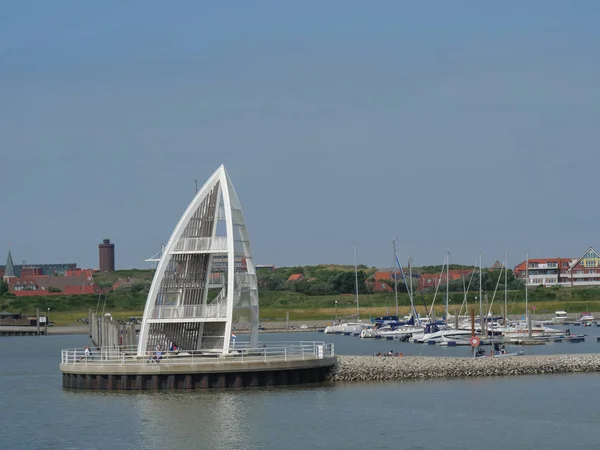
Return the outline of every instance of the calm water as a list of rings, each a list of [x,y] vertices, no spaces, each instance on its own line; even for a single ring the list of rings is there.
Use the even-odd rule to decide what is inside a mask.
[[[595,400],[600,374],[583,374],[442,381],[363,383],[307,388],[281,388],[252,390],[167,393],[126,393],[71,392],[63,390],[58,368],[60,349],[87,344],[86,336],[0,337],[0,386],[0,449],[313,449],[463,449],[468,448],[555,449],[600,447],[600,411]],[[337,353],[367,354],[398,347],[405,353],[466,353],[468,349],[447,349],[383,341],[362,341],[356,338],[308,333],[282,335],[264,334],[261,338],[270,340],[323,338],[335,342]],[[561,350],[596,351],[600,347],[594,340],[585,344],[559,344],[535,348],[536,353],[557,353]]]

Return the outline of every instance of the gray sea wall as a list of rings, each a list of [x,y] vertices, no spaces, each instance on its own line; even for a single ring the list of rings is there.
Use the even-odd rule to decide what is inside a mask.
[[[600,372],[600,354],[576,354],[574,355],[529,355],[505,357],[481,357],[475,358],[433,357],[411,356],[394,357],[362,356],[337,356],[337,363],[330,375],[330,380],[336,382],[374,381],[428,379],[466,378],[473,377],[529,375],[571,373],[578,372]]]

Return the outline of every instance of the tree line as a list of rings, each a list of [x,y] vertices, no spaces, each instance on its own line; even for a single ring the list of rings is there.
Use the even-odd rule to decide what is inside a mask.
[[[371,292],[374,281],[372,277],[377,270],[363,268],[357,271],[357,277],[354,271],[325,268],[318,266],[283,268],[272,272],[268,270],[259,270],[257,274],[259,290],[270,291],[290,291],[308,295],[329,295],[352,294],[356,293],[356,278],[358,278],[358,288],[359,294],[367,294]],[[482,291],[493,291],[496,287],[500,290],[504,290],[504,273],[497,270],[492,271],[483,269],[481,279]],[[479,276],[477,270],[472,278],[470,274],[466,274],[463,278],[451,281],[447,289],[452,292],[464,292],[468,287],[470,291],[479,291]],[[524,289],[524,282],[520,279],[516,278],[511,270],[507,272],[508,290],[519,290]],[[409,291],[403,280],[398,280],[397,288],[402,294]],[[418,268],[412,282],[413,291],[418,290],[419,271]],[[296,281],[289,281],[290,274],[301,274],[303,279]],[[384,282],[394,289],[395,279],[377,281]],[[424,289],[425,293],[435,290],[435,286]],[[437,269],[441,272],[441,267],[432,266],[427,269]],[[464,266],[455,266],[455,268],[464,269]],[[427,273],[437,273],[432,270]]]

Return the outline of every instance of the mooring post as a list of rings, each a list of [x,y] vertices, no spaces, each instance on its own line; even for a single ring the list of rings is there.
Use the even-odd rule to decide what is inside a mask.
[[[459,321],[458,312],[455,308],[454,314],[455,318],[455,329],[458,330],[459,328]]]
[[[36,315],[37,321],[36,319],[37,334],[39,337],[40,333],[40,321],[39,323],[40,317],[40,312],[39,308],[40,307],[36,308]]]
[[[289,330],[289,311],[286,311],[286,330]]]

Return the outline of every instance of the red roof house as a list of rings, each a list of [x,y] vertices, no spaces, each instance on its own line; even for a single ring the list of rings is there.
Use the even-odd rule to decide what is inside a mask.
[[[305,278],[301,273],[297,273],[295,274],[291,274],[288,279],[287,281],[292,282],[301,281],[305,279]]]

